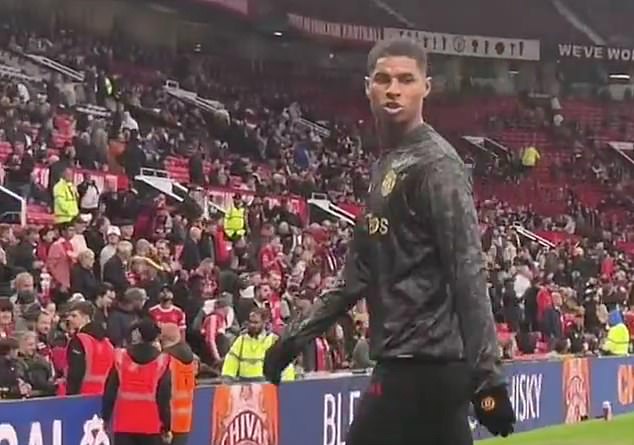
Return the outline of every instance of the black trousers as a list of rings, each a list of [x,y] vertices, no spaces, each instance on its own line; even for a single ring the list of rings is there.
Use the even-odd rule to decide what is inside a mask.
[[[472,445],[473,441],[468,421],[470,390],[470,376],[464,363],[438,364],[422,363],[404,359],[379,363],[373,373],[369,387],[363,395],[355,412],[354,419],[346,439],[346,445]]]
[[[114,445],[165,445],[160,434],[142,434],[120,433],[114,433]]]

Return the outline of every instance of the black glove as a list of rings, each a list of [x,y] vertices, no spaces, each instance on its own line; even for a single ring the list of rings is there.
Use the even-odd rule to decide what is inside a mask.
[[[294,349],[289,341],[282,340],[280,339],[266,351],[263,368],[263,372],[266,379],[270,382],[277,385],[281,382],[281,375],[288,365],[292,362],[296,355]]]
[[[514,431],[514,425],[516,418],[507,391],[506,385],[484,389],[477,393],[473,401],[476,416],[479,422],[487,428],[491,434],[495,436],[500,435],[504,438]]]

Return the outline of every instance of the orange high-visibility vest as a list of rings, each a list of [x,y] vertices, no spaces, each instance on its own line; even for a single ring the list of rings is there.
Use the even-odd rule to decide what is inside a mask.
[[[87,395],[103,395],[106,381],[114,362],[114,349],[109,339],[106,338],[99,340],[85,333],[78,333],[77,337],[81,343],[85,353],[85,373],[80,390],[80,394]]]
[[[115,366],[119,379],[119,387],[113,413],[113,432],[118,433],[143,434],[160,434],[163,426],[160,417],[156,395],[160,380],[166,371],[170,361],[169,355],[161,354],[154,360],[145,364],[135,363],[126,350],[118,348],[115,353]]]
[[[188,364],[184,363],[172,356],[170,362],[172,391],[171,406],[171,420],[172,422],[171,431],[175,433],[189,433],[191,430],[194,392],[196,384],[195,375],[195,361]]]

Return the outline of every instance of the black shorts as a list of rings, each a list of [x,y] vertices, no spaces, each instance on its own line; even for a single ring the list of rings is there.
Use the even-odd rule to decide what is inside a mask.
[[[437,364],[428,364],[416,362],[412,360],[400,360],[380,363],[375,369],[369,386],[362,397],[346,439],[346,445],[471,445],[473,441],[468,420],[470,392],[469,374],[465,363]]]

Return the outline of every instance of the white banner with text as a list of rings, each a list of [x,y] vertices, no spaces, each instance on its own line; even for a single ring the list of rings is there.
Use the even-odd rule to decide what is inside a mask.
[[[540,42],[536,40],[503,38],[442,33],[398,28],[384,28],[383,34],[384,40],[399,37],[408,37],[420,41],[428,52],[447,55],[502,59],[528,60],[535,61],[540,60]]]
[[[382,39],[383,28],[378,27],[331,22],[289,13],[287,16],[289,25],[298,30],[314,35],[344,40],[371,43]]]
[[[595,45],[582,45],[567,43],[557,45],[557,56],[560,58],[571,58],[585,60],[602,60],[620,62],[627,62],[634,61],[634,48],[626,48],[599,46]]]

